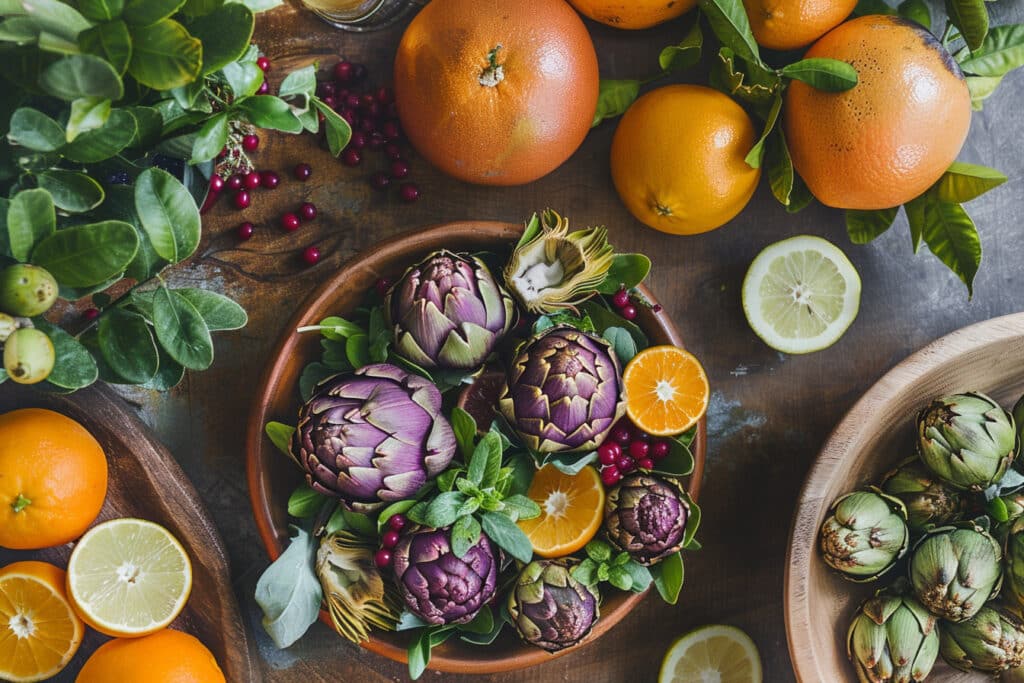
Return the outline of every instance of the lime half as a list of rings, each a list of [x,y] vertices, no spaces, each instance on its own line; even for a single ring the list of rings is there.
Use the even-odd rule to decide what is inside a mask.
[[[742,298],[745,315],[752,329],[766,344],[779,351],[790,354],[801,354],[822,350],[834,344],[845,332],[856,318],[860,305],[861,281],[853,265],[841,250],[827,240],[815,236],[801,235],[769,245],[754,259],[744,280]]]
[[[658,683],[762,683],[762,671],[759,653],[756,646],[747,634],[735,627],[723,625],[711,625],[702,627],[688,633],[676,640],[665,655],[659,675]]]

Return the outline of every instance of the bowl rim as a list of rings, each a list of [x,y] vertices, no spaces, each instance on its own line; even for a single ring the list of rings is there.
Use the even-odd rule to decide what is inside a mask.
[[[336,292],[343,287],[347,272],[368,262],[385,260],[405,251],[415,251],[417,242],[424,246],[433,242],[448,243],[473,236],[490,240],[517,240],[524,229],[524,225],[498,221],[452,221],[406,231],[376,243],[352,256],[340,265],[334,274],[313,290],[291,316],[272,348],[270,357],[262,373],[250,408],[245,440],[246,475],[251,507],[261,541],[271,560],[276,560],[283,551],[271,515],[271,503],[260,466],[262,452],[265,448],[264,423],[268,416],[266,409],[279,388],[280,375],[298,338],[294,330],[304,324],[310,311],[336,297]],[[647,594],[630,593],[614,608],[600,617],[590,637],[577,645],[552,653],[522,643],[513,651],[501,657],[469,659],[438,651],[434,652],[428,668],[436,671],[475,674],[491,674],[531,667],[548,662],[591,644],[621,621]],[[694,458],[694,470],[688,478],[687,490],[696,502],[702,485],[707,445],[706,416],[701,419],[691,448]],[[407,650],[372,634],[361,646],[370,651],[401,663],[407,663]],[[650,313],[670,343],[684,348],[679,330],[664,310]],[[641,284],[636,289],[654,305],[658,300],[645,285]],[[330,616],[321,608],[320,620],[331,626]]]
[[[814,683],[832,678],[834,672],[823,670],[811,636],[811,604],[808,588],[811,560],[817,557],[815,549],[795,549],[797,535],[817,537],[818,515],[817,511],[821,498],[818,493],[829,481],[841,462],[857,452],[853,437],[868,418],[890,400],[893,386],[901,386],[939,369],[961,355],[995,344],[1024,337],[1024,313],[1015,313],[972,324],[940,337],[912,354],[886,372],[862,395],[843,417],[828,437],[805,478],[798,497],[791,524],[787,549],[784,582],[784,612],[788,646],[793,672],[799,683]]]

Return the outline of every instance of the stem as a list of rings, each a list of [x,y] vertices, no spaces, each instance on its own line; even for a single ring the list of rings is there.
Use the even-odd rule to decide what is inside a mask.
[[[21,512],[30,505],[32,501],[23,495],[19,493],[17,497],[11,507],[16,514]]]
[[[646,85],[664,78],[668,75],[668,71],[663,71],[656,74],[645,79],[640,80],[641,86]]]
[[[487,54],[488,66],[482,70],[478,78],[480,84],[487,87],[496,87],[504,78],[504,74],[503,65],[498,63],[498,52],[503,46],[499,43]]]
[[[116,299],[112,301],[101,310],[100,314],[74,336],[76,340],[97,325],[104,315],[112,309],[119,306],[137,290],[151,283],[155,280],[159,280],[162,285],[163,281],[161,276],[162,270],[149,279],[139,282],[132,286],[124,293]]]
[[[960,38],[961,37],[960,33],[955,30],[955,26],[950,22],[948,20],[941,39],[943,46],[948,46],[952,42]]]

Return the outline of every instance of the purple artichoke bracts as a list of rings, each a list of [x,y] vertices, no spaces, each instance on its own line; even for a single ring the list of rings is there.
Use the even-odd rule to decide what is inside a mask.
[[[555,652],[579,643],[589,635],[599,616],[599,595],[595,587],[590,587],[573,578],[570,571],[578,562],[568,558],[553,560],[535,560],[523,568],[509,597],[508,608],[513,623],[521,638],[526,642],[551,652]]]
[[[628,552],[633,559],[644,565],[652,565],[681,549],[685,540],[687,525],[693,503],[681,485],[674,480],[640,473],[625,476],[608,494],[605,505],[605,528],[608,539],[619,550]]]

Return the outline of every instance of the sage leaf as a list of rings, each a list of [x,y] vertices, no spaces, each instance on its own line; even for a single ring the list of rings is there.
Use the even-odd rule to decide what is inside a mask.
[[[1014,24],[995,27],[989,32],[976,50],[957,55],[960,66],[964,72],[978,76],[998,78],[1024,65],[1024,24]]]
[[[856,210],[848,209],[845,213],[845,220],[848,234],[851,241],[855,244],[867,244],[888,230],[895,220],[899,207],[889,209],[875,210]]]
[[[929,8],[927,4],[924,0],[904,0],[899,5],[897,9],[898,14],[902,17],[915,22],[927,29],[931,30],[931,17]]]
[[[602,121],[622,115],[638,97],[641,84],[639,80],[628,79],[624,80],[601,79],[600,82],[597,108],[592,123],[592,127],[599,125]]]
[[[676,604],[684,581],[684,568],[681,554],[678,552],[665,558],[657,564],[650,568],[654,583],[663,600],[670,605]]]
[[[32,253],[31,262],[49,271],[63,287],[91,287],[105,282],[124,271],[137,252],[139,243],[135,228],[130,224],[122,221],[110,220],[96,223],[65,228],[47,237],[36,246]]]
[[[222,112],[208,120],[199,131],[192,148],[190,163],[198,163],[214,159],[226,145],[229,133],[229,126],[226,112]]]
[[[176,263],[192,255],[199,244],[201,233],[201,218],[194,200],[183,184],[166,171],[153,167],[141,172],[135,183],[135,207],[143,227],[156,253],[171,263]]]
[[[104,59],[109,62],[117,74],[123,77],[129,66],[133,50],[131,37],[127,24],[123,21],[118,20],[104,22],[88,29],[79,35],[78,42],[82,51]]]
[[[102,127],[81,133],[63,149],[63,153],[68,159],[82,163],[97,163],[111,158],[127,147],[136,134],[136,119],[128,112],[122,109],[113,109]]]
[[[954,162],[936,184],[935,189],[939,201],[954,203],[964,203],[972,200],[1007,181],[1007,176],[997,170],[983,166],[961,162]]]
[[[696,17],[692,26],[680,43],[664,47],[659,55],[659,64],[664,72],[685,70],[694,66],[700,61],[703,39],[699,17]]]
[[[122,13],[122,17],[127,23],[140,26],[150,26],[161,20],[171,16],[184,5],[185,0],[127,0]]]
[[[949,20],[958,28],[968,47],[972,51],[977,50],[983,43],[989,29],[989,18],[985,0],[946,0],[945,4]]]
[[[248,121],[259,127],[272,129],[290,133],[299,133],[302,129],[302,125],[287,103],[277,97],[269,95],[257,95],[247,97],[236,104],[236,111],[244,115]]]
[[[944,202],[930,196],[925,202],[923,239],[931,251],[961,279],[967,287],[969,298],[973,298],[973,282],[982,259],[982,246],[975,224],[960,204]]]
[[[222,6],[188,24],[189,33],[203,42],[201,74],[205,75],[210,74],[239,59],[246,51],[251,41],[254,27],[254,16],[250,9],[239,3],[229,3]]]
[[[621,288],[632,289],[645,280],[651,269],[651,261],[645,254],[614,254],[611,265],[605,278],[596,290],[604,294],[613,294]]]
[[[527,564],[532,559],[533,553],[532,545],[523,531],[512,521],[506,516],[497,512],[485,512],[482,516],[481,523],[483,531],[488,537],[492,541],[503,549],[516,559]]]
[[[79,0],[78,7],[83,16],[94,21],[103,22],[119,17],[123,10],[124,6],[124,0]]]
[[[34,321],[34,326],[47,334],[54,346],[56,361],[53,369],[47,379],[51,384],[62,389],[75,390],[89,386],[98,379],[98,370],[96,362],[86,347],[61,328],[43,319],[38,319]]]
[[[77,99],[71,104],[71,109],[65,133],[65,140],[69,143],[74,141],[77,137],[81,133],[101,128],[108,120],[111,110],[111,101],[106,99],[85,97]]]
[[[190,84],[200,75],[203,46],[199,40],[191,36],[181,24],[171,19],[164,19],[149,26],[134,26],[131,30],[133,51],[127,72],[142,84],[157,90],[168,90]],[[150,0],[138,0],[145,3]]]
[[[751,30],[748,17],[743,3],[735,0],[700,0],[699,6],[713,31],[723,46],[728,47],[735,54],[751,64],[762,64],[756,41]]]
[[[806,83],[819,90],[830,92],[841,92],[855,87],[858,81],[858,75],[856,69],[848,63],[838,60],[826,58],[807,58],[788,65],[782,68],[781,73],[785,76]]]
[[[99,347],[105,361],[127,384],[141,384],[150,380],[155,376],[159,366],[158,350],[149,327],[142,315],[119,308],[108,309],[100,318],[97,329]]]
[[[619,360],[624,367],[637,354],[638,350],[636,344],[631,335],[626,329],[619,327],[607,327],[602,334],[602,335],[611,345]]]
[[[466,498],[461,492],[455,491],[439,493],[428,505],[424,514],[424,518],[428,526],[435,528],[442,528],[453,524],[457,518],[458,508],[465,502]]]
[[[200,314],[210,331],[236,330],[246,326],[248,319],[245,310],[237,303],[228,297],[212,291],[195,288],[182,288],[175,290],[178,294],[191,303]]]
[[[47,93],[59,99],[70,102],[82,97],[97,97],[114,101],[120,100],[124,94],[123,84],[117,72],[109,62],[94,55],[81,54],[67,56],[47,66],[39,76],[39,85]]]
[[[264,613],[262,624],[265,630],[279,648],[287,648],[299,639],[318,618],[323,592],[314,568],[316,552],[318,545],[307,531],[292,526],[293,534],[291,543],[278,559],[265,570],[256,585],[255,600]]]
[[[64,129],[59,123],[40,111],[29,107],[22,107],[15,110],[9,119],[9,126],[8,139],[13,143],[34,151],[47,152],[55,151],[63,147],[66,141]]]
[[[290,442],[296,430],[295,427],[278,422],[271,421],[266,424],[264,430],[268,437],[278,450],[284,454],[290,456]]]
[[[757,169],[761,167],[764,159],[765,149],[767,139],[771,134],[775,127],[782,107],[782,95],[779,91],[775,96],[768,114],[761,136],[748,153],[745,158],[745,163],[752,168]]]
[[[458,518],[452,526],[451,535],[452,551],[456,557],[461,558],[478,542],[482,531],[480,523],[471,515],[466,515]]]
[[[209,330],[200,314],[190,302],[174,290],[162,287],[155,292],[153,303],[153,321],[157,338],[162,346],[172,358],[186,368],[193,370],[204,370],[212,364],[214,352]]]
[[[650,570],[637,562],[631,560],[622,566],[629,574],[631,578],[631,585],[630,590],[637,592],[643,592],[649,587],[653,579]]]
[[[12,255],[18,261],[27,261],[34,247],[42,241],[56,232],[56,216],[53,199],[47,190],[37,189],[22,190],[11,199],[6,218],[9,248]]]

